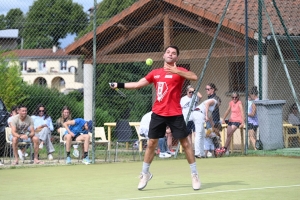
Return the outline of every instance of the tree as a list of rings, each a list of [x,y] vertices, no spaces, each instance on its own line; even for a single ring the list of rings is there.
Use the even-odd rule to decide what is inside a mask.
[[[30,8],[27,16],[23,34],[24,42],[24,48],[50,48],[54,45],[59,46],[59,39],[65,38],[69,34],[78,34],[81,30],[85,29],[88,23],[88,19],[87,15],[83,10],[82,6],[69,0],[37,0]]]
[[[23,28],[23,23],[25,22],[25,18],[22,11],[18,8],[17,9],[13,9],[9,10],[9,11],[5,17],[6,24],[6,28],[9,29],[19,29],[21,33],[22,26]]]
[[[10,108],[15,105],[17,105],[21,102],[27,97],[24,92],[24,88],[25,84],[22,79],[21,76],[20,68],[17,63],[11,56],[5,57],[0,54],[0,86],[1,84],[0,91],[0,96],[4,102],[7,107]],[[5,60],[11,60],[13,64],[11,64],[8,68],[8,62]]]
[[[0,30],[6,29],[6,25],[5,16],[4,15],[0,15]]]
[[[99,25],[103,24],[106,21],[112,17],[116,15],[133,4],[137,0],[103,0],[100,4],[99,2],[96,13],[97,20],[96,24]],[[79,33],[78,37],[80,37],[93,30],[93,21],[91,18],[89,26],[84,30]]]

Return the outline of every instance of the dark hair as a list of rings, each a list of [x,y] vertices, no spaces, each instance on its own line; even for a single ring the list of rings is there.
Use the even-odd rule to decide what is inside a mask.
[[[215,125],[214,123],[214,128],[219,129],[217,130],[222,131],[222,125],[220,123],[216,123]]]
[[[11,115],[13,111],[17,111],[19,107],[16,105],[14,106],[12,106],[10,114],[11,112]]]
[[[208,83],[210,84],[206,84],[208,85],[213,89],[215,90],[213,91],[217,91],[217,89],[214,83]]]
[[[42,104],[38,104],[35,111],[34,111],[33,115],[38,116],[39,116],[39,108],[42,107],[44,108],[44,119],[47,119],[49,117],[47,113],[46,107]]]
[[[258,93],[257,86],[253,86],[250,91],[251,96],[252,95],[256,95],[257,97]]]
[[[166,47],[164,52],[166,52],[167,49],[170,48],[176,49],[177,53],[177,55],[178,57],[180,53],[179,52],[179,48],[178,47],[174,45],[171,45]]]
[[[23,108],[27,108],[27,106],[21,104],[21,105],[18,106],[18,109]]]

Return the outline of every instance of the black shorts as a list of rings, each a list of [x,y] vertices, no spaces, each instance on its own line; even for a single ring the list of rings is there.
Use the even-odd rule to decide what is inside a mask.
[[[258,125],[253,125],[252,123],[248,123],[248,130],[252,130],[257,131]]]
[[[76,141],[76,138],[80,136],[82,134],[79,134],[75,135],[73,138],[72,136],[72,141]],[[63,135],[62,138],[63,142],[64,140],[64,136],[66,135]]]
[[[228,126],[232,126],[233,125],[237,127],[238,127],[242,124],[238,122],[228,122]]]
[[[151,139],[155,139],[162,138],[165,136],[166,130],[166,126],[169,126],[171,130],[172,134],[172,136],[176,139],[180,139],[184,138],[188,136],[187,128],[184,119],[183,115],[166,117],[167,116],[160,116],[154,113],[152,113],[151,117],[151,121],[149,127],[148,137]]]

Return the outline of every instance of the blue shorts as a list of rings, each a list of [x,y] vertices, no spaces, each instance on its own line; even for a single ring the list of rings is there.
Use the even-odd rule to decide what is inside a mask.
[[[187,126],[187,130],[190,135],[192,132],[195,132],[195,125],[193,121],[188,121]]]
[[[242,124],[238,122],[228,122],[228,126],[232,126],[233,125],[237,127],[238,127]]]

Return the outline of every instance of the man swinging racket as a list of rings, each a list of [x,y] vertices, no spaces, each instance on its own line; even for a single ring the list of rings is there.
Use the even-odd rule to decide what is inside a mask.
[[[148,182],[153,176],[149,171],[150,165],[154,157],[154,152],[158,143],[158,139],[164,137],[166,129],[166,125],[170,127],[174,138],[179,139],[180,143],[184,149],[186,157],[191,169],[192,181],[192,186],[194,190],[200,190],[201,185],[191,144],[188,139],[188,134],[182,111],[180,104],[181,94],[182,89],[185,79],[196,81],[198,76],[196,74],[181,67],[177,67],[176,64],[179,54],[179,49],[175,46],[168,46],[163,54],[164,64],[162,68],[152,70],[151,72],[137,82],[121,83],[114,83],[109,85],[113,89],[119,88],[132,89],[139,89],[153,83],[156,89],[156,99],[152,109],[151,121],[150,123],[148,135],[149,139],[147,148],[145,153],[143,165],[138,186],[138,190],[141,190],[145,188]]]

